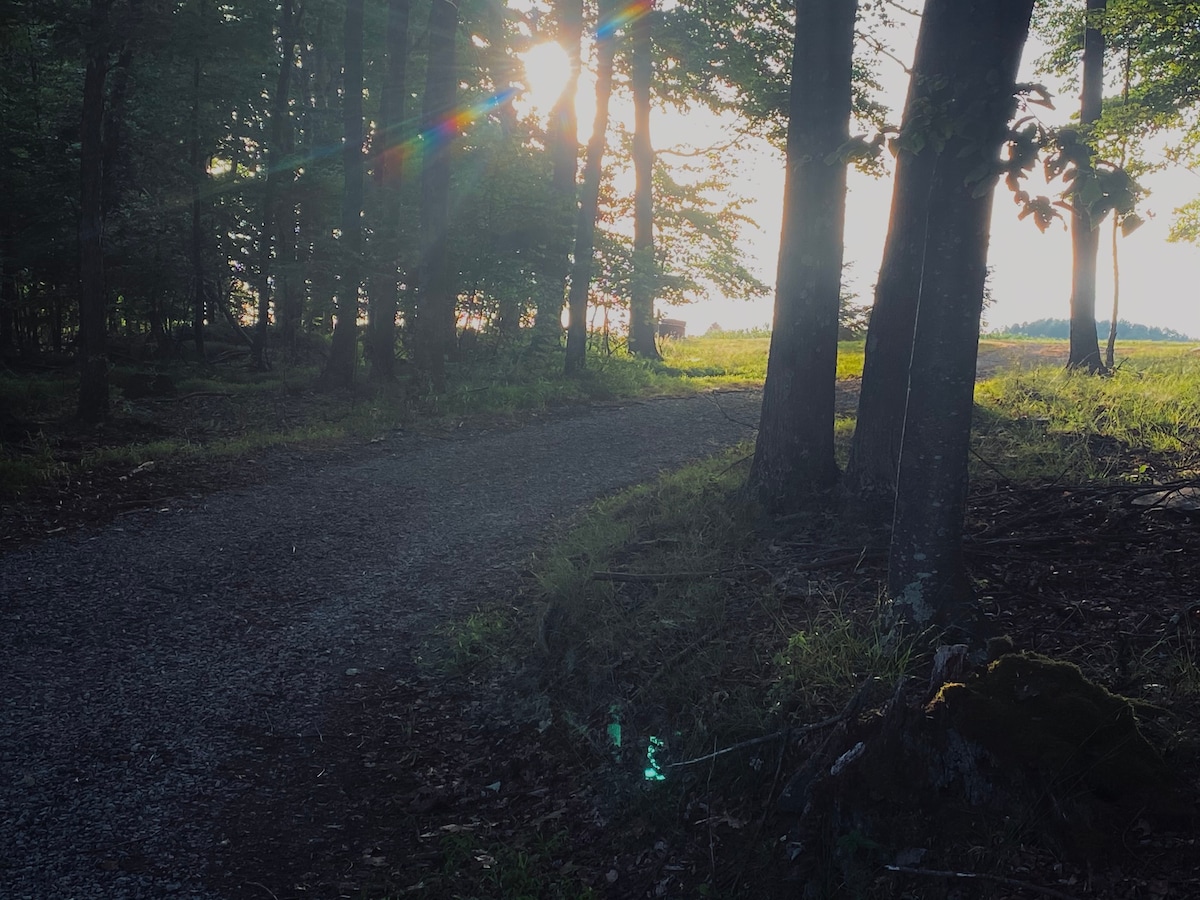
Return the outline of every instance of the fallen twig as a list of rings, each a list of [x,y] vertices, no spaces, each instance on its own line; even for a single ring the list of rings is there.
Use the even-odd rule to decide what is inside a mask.
[[[228,398],[233,396],[233,392],[211,391],[196,391],[183,395],[172,397],[159,397],[151,399],[157,402],[178,402],[195,398],[204,397],[221,397]]]
[[[766,571],[761,565],[746,563],[710,571],[639,573],[604,571],[593,572],[591,579],[597,581],[603,581],[633,583],[654,583],[676,581],[694,581],[731,574],[749,569],[758,569]]]
[[[667,768],[681,767],[707,761],[732,752],[776,740],[805,735],[834,725],[856,714],[866,691],[873,679],[867,679],[860,686],[841,712],[820,721],[797,727],[792,727],[766,735],[744,741],[700,757],[669,764]]]
[[[1020,889],[1029,890],[1062,900],[1077,900],[1077,898],[1057,890],[1028,882],[1001,876],[984,873],[972,873],[938,870],[892,865],[885,865],[886,870],[904,874],[944,878],[975,879],[988,881]]]
[[[595,572],[591,575],[592,580],[628,583],[652,583],[676,581],[700,580],[720,575],[723,570],[704,572],[670,572],[648,573],[632,573],[603,571]]]

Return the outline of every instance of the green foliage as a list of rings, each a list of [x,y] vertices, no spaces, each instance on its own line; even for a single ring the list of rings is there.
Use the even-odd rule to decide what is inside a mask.
[[[914,650],[910,643],[903,642],[881,625],[884,618],[875,611],[865,616],[855,612],[835,594],[827,597],[822,592],[816,599],[814,610],[802,629],[794,632],[773,660],[778,675],[769,695],[776,701],[809,709],[836,708],[845,703],[866,678],[875,677],[891,685],[913,666]]]
[[[1053,318],[1047,318],[1007,326],[993,333],[993,337],[1006,336],[1017,336],[1066,340],[1069,336],[1070,323],[1067,319]],[[1120,319],[1118,323],[1118,334],[1122,341],[1152,341],[1185,342],[1192,341],[1190,337],[1172,329],[1149,326]],[[1109,331],[1110,324],[1108,320],[1097,321],[1098,336],[1106,337]]]

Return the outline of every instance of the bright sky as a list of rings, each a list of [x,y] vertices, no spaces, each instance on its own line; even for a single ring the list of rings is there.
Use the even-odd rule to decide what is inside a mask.
[[[1166,242],[1173,210],[1200,192],[1200,176],[1177,168],[1147,176],[1142,182],[1151,192],[1142,209],[1150,215],[1146,224],[1120,243],[1121,295],[1120,318],[1153,326],[1169,327],[1200,339],[1200,299],[1194,291],[1200,282],[1200,247]],[[1044,318],[1068,318],[1070,285],[1070,243],[1068,231],[1056,224],[1041,234],[1030,220],[1020,221],[1008,190],[1001,183],[996,198],[989,263],[995,268],[991,286],[996,303],[986,314],[987,325],[993,328]],[[847,214],[846,260],[853,264],[847,275],[861,302],[870,302],[886,233],[891,194],[891,179],[876,179],[851,172]],[[742,175],[732,189],[754,201],[748,212],[761,226],[761,232],[745,234],[743,241],[757,275],[773,285],[782,212],[783,158],[766,148],[742,157]],[[774,297],[748,303],[717,298],[660,312],[687,321],[689,334],[703,333],[713,322],[728,330],[770,324]],[[704,111],[681,113],[657,110],[651,125],[654,144],[660,151],[678,142],[701,146],[720,142],[730,126]],[[1111,230],[1107,221],[1103,224],[1098,276],[1097,319],[1108,319],[1112,300]],[[552,104],[553,86],[563,81],[550,75],[554,63],[548,59],[541,68],[529,65],[535,105],[545,110]],[[887,101],[895,111],[893,119],[898,122],[908,79],[897,65],[889,62],[883,72]],[[580,85],[579,116],[581,142],[586,142],[594,110],[594,83],[586,74]],[[1055,123],[1066,119],[1078,106],[1078,98],[1070,91],[1057,91],[1056,110],[1042,116]],[[900,58],[911,59],[916,23],[894,35],[892,44]],[[1042,49],[1032,41],[1026,51],[1021,80],[1037,80],[1032,68]],[[632,118],[631,111],[614,96],[613,116],[621,122]],[[1031,193],[1044,192],[1030,185]]]

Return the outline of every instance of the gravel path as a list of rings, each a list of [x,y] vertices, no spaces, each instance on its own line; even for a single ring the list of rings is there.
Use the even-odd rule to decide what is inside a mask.
[[[558,413],[520,429],[473,433],[454,440],[403,437],[369,460],[280,472],[262,486],[212,495],[192,506],[127,518],[102,530],[78,533],[0,556],[0,899],[75,900],[170,897],[219,898],[207,867],[221,841],[219,814],[240,787],[230,761],[253,750],[257,734],[320,734],[323,708],[345,688],[349,671],[409,660],[438,625],[481,600],[505,596],[530,553],[557,520],[594,498],[749,437],[761,396],[745,392]]]

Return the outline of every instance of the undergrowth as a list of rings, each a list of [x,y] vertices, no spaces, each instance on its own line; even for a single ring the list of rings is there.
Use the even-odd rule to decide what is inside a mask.
[[[874,677],[893,680],[910,665],[909,649],[896,646],[875,624],[875,595],[813,580],[802,597],[775,578],[765,564],[756,530],[758,513],[742,496],[749,447],[742,447],[600,502],[537,566],[545,606],[538,626],[551,698],[579,734],[600,749],[610,742],[614,722],[638,749],[630,755],[639,767],[651,737],[661,740],[661,759],[678,761],[728,743],[835,714],[864,680]]]

